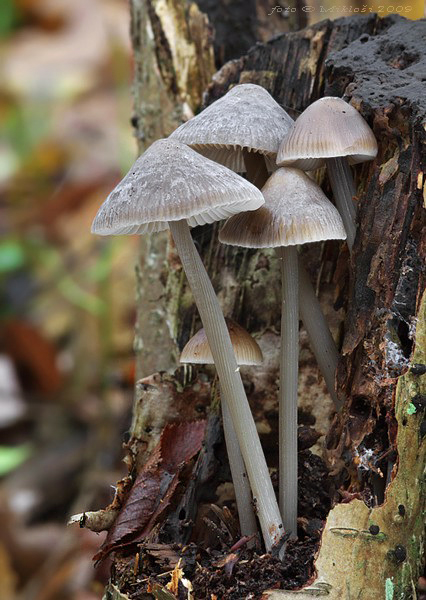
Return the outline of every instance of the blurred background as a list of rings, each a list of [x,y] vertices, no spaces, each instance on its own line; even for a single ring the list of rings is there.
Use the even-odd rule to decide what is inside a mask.
[[[126,474],[121,448],[130,424],[134,377],[133,342],[135,314],[134,267],[138,250],[138,239],[123,236],[111,239],[94,238],[89,227],[99,205],[131,165],[137,153],[131,125],[132,105],[131,92],[132,62],[129,32],[129,6],[126,0],[0,0],[0,480],[0,600],[89,600],[101,598],[108,575],[108,562],[94,570],[92,560],[103,536],[65,525],[70,514],[106,506],[114,496],[112,484]],[[314,9],[305,12],[299,26],[348,14],[337,10],[323,14],[321,7],[344,7],[344,2],[305,2]],[[425,12],[422,0],[404,1],[401,7],[386,5],[382,16],[395,12],[411,18],[421,18]],[[263,21],[275,7],[276,34],[288,30],[285,2],[263,2]],[[384,4],[352,2],[347,5],[379,11]]]
[[[110,486],[126,472],[120,461],[122,438],[130,423],[133,375],[134,269],[137,239],[121,237],[110,240],[90,235],[90,225],[97,208],[135,159],[136,145],[132,137],[131,64],[128,3],[124,0],[16,0],[2,0],[0,12],[0,195],[0,598],[13,600],[17,591],[27,599],[75,598],[79,600],[101,597],[107,570],[94,571],[91,559],[102,537],[82,529],[65,530],[68,514],[109,504],[115,491]]]

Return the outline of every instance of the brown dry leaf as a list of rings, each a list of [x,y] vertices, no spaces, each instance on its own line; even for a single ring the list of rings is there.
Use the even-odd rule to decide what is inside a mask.
[[[146,525],[161,498],[160,489],[160,481],[161,477],[159,472],[151,469],[142,472],[136,480],[128,499],[113,526],[109,531],[107,538],[100,551],[95,555],[94,559],[99,560],[105,557],[117,546],[130,541],[131,537]]]
[[[178,563],[180,559],[176,551],[169,545],[161,544],[150,543],[148,544],[144,544],[143,548],[143,552],[150,556],[164,568],[174,568]]]
[[[211,400],[211,386],[209,381],[205,381],[199,377],[195,377],[190,385],[179,386],[178,378],[184,369],[178,369],[173,376],[166,373],[155,373],[137,382],[136,391],[137,396],[136,403],[135,420],[132,438],[129,442],[129,448],[136,457],[136,468],[146,462],[158,443],[162,431],[167,424],[190,421],[195,420],[204,416]]]
[[[11,357],[20,371],[26,374],[26,380],[21,382],[25,385],[32,386],[32,390],[45,394],[55,394],[60,388],[62,384],[62,377],[57,367],[56,352],[52,344],[36,329],[30,324],[22,320],[15,319],[8,322],[3,329],[4,343],[6,351]]]
[[[122,509],[109,533],[105,542],[93,559],[102,560],[112,551],[128,543],[139,541],[149,533],[169,504],[179,482],[180,473],[183,468],[200,450],[205,435],[206,421],[199,421],[168,425],[164,429],[159,442],[145,466],[139,474]]]
[[[186,463],[200,450],[202,442],[204,438],[206,423],[205,419],[198,421],[166,426],[160,440],[161,449],[162,467],[170,472],[174,473],[181,467],[182,463]]]

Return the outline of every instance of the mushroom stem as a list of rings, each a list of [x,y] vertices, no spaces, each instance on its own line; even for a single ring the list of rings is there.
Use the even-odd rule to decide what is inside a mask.
[[[243,148],[242,152],[248,180],[260,190],[266,182],[269,176],[266,164],[265,157],[261,154],[257,152],[250,152],[245,148]]]
[[[311,346],[324,379],[337,411],[342,407],[342,403],[338,399],[335,388],[335,376],[339,355],[337,348],[321,308],[320,304],[305,268],[299,257],[299,290],[300,316],[309,336]]]
[[[326,161],[327,170],[336,204],[343,221],[347,235],[347,242],[350,252],[352,251],[356,233],[356,208],[353,200],[356,190],[352,174],[346,157],[340,157],[336,158],[327,158]]]
[[[222,400],[221,404],[222,408],[224,434],[234,489],[240,525],[241,536],[252,536],[258,532],[253,506],[251,490],[247,476],[246,470],[233,424],[228,401],[221,391]]]
[[[279,510],[268,469],[236,361],[227,326],[214,290],[191,236],[188,224],[185,220],[169,222],[169,226],[203,324],[213,357],[224,397],[228,400],[230,411],[256,505],[266,549],[269,551],[274,544],[278,542],[284,532]]]
[[[298,272],[298,256],[296,246],[278,247],[277,251],[281,264],[282,286],[281,337],[280,362],[279,422],[279,502],[285,531],[291,532],[293,537],[297,537],[297,411],[299,335],[299,311]]]

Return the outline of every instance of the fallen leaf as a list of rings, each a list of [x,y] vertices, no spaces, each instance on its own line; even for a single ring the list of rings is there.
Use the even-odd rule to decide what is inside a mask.
[[[177,553],[170,545],[162,544],[149,543],[143,545],[143,552],[150,556],[164,568],[173,568],[176,566],[180,559]]]
[[[5,350],[13,360],[19,372],[26,374],[22,384],[38,392],[45,394],[54,394],[59,391],[62,384],[62,376],[57,367],[56,350],[50,341],[46,339],[42,333],[31,324],[22,320],[15,319],[7,321],[3,330],[3,335]]]
[[[95,556],[94,560],[102,560],[112,551],[128,543],[140,541],[150,532],[170,503],[179,481],[180,472],[183,468],[200,450],[205,435],[206,421],[199,421],[167,425],[164,429],[159,442],[145,466],[136,478],[135,482],[123,507],[100,550]]]

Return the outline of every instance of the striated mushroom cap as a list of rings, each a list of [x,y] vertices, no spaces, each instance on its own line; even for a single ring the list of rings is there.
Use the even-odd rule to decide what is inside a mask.
[[[168,228],[168,221],[187,220],[190,226],[197,226],[227,218],[241,211],[254,210],[264,203],[263,196],[257,188],[230,170],[202,156],[187,146],[175,140],[163,139],[152,144],[146,152],[139,157],[127,174],[111,193],[100,208],[92,224],[92,233],[101,235],[124,234],[140,234],[160,231]]]
[[[281,142],[277,157],[277,165],[282,166],[293,166],[307,171],[322,167],[325,158],[342,157],[348,157],[350,163],[354,164],[373,159],[377,154],[377,142],[371,129],[357,110],[340,98],[334,97],[324,97],[311,104],[298,118],[290,130]]]
[[[257,152],[274,159],[277,153],[281,141],[293,124],[293,120],[262,86],[251,84],[241,84],[235,86],[224,96],[217,100],[198,115],[189,120],[173,132],[170,137],[189,145],[205,156],[228,167],[237,172],[245,172],[242,149]],[[275,166],[272,159],[269,166]]]
[[[225,319],[230,336],[236,359],[237,365],[258,365],[262,363],[263,359],[261,350],[254,338],[242,327],[229,318]],[[202,328],[190,339],[183,349],[180,358],[180,363],[207,364],[214,364],[214,362],[204,328]]]
[[[319,186],[302,171],[294,168],[280,168],[270,176],[262,190],[265,200],[265,204],[255,211],[248,213],[242,213],[227,220],[219,234],[219,240],[226,244],[235,245],[251,248],[259,248],[288,246],[330,239],[346,239],[345,229],[339,213],[335,207],[327,198]]]

